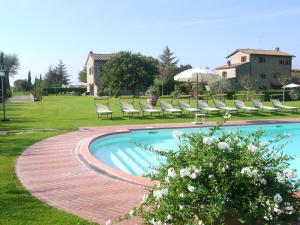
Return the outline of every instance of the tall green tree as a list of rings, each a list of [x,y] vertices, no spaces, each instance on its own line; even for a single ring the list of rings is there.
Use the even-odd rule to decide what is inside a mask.
[[[86,83],[87,82],[87,78],[86,67],[85,65],[80,72],[78,74],[78,80],[83,83]]]
[[[59,60],[59,62],[56,68],[57,72],[58,79],[57,79],[60,86],[62,85],[66,85],[69,84],[69,74],[68,74],[66,65],[64,64],[62,60]]]
[[[69,74],[68,74],[66,65],[60,60],[57,66],[55,67],[54,68],[51,64],[50,66],[47,73],[45,74],[44,85],[46,87],[60,87],[63,85],[67,85],[69,82]]]
[[[32,86],[31,77],[31,73],[29,70],[28,75],[27,81],[28,87],[29,91],[30,90]]]
[[[18,57],[16,54],[4,54],[2,51],[1,54],[2,59],[3,57],[3,62],[5,74],[4,88],[5,96],[7,95],[7,91],[11,90],[10,89],[10,83],[9,79],[10,77],[14,77],[18,72],[20,65]]]
[[[57,69],[51,65],[50,65],[48,69],[48,71],[45,75],[44,84],[45,87],[57,87],[59,85],[58,82],[58,78]]]
[[[163,52],[159,57],[159,69],[160,71],[159,76],[158,78],[162,87],[162,94],[163,96],[165,91],[164,88],[165,84],[168,83],[172,83],[174,87],[174,81],[172,80],[174,75],[174,69],[176,68],[179,61],[177,57],[175,55],[174,57],[174,52],[172,52],[168,46],[166,46],[163,51]]]
[[[145,56],[141,54],[136,54],[129,52],[119,52],[103,66],[99,79],[100,83],[100,90],[104,92],[108,92],[112,95],[117,95],[123,90],[130,90],[132,94],[136,94],[139,91],[144,91],[152,84],[154,80],[154,76],[158,74],[158,61],[152,57]]]

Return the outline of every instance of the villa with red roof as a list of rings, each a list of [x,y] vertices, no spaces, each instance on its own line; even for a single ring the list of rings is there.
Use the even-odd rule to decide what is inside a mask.
[[[237,85],[242,76],[250,75],[252,81],[256,83],[256,88],[271,88],[274,86],[279,85],[277,79],[281,75],[291,78],[292,59],[294,55],[281,51],[278,47],[274,50],[268,50],[246,49],[238,49],[233,52],[226,57],[228,61],[226,65],[221,66],[216,69],[219,75],[225,78],[235,78]]]

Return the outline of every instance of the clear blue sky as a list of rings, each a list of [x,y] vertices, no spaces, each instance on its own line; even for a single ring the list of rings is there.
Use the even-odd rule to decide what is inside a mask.
[[[234,0],[212,0],[208,1],[190,0],[153,0],[149,1],[137,0],[8,0],[0,0],[0,49],[6,53],[14,53],[19,56],[21,67],[20,73],[16,78],[26,78],[28,70],[32,70],[33,76],[45,73],[50,65],[55,65],[61,58],[67,66],[73,81],[77,81],[77,74],[85,63],[88,52],[92,50],[96,53],[110,53],[122,50],[127,50],[157,57],[167,44],[180,60],[181,64],[190,64],[194,66],[207,66],[214,68],[225,63],[225,57],[237,48],[273,49],[278,46],[284,51],[298,56],[293,61],[293,68],[300,68],[300,0],[254,0],[250,1]]]

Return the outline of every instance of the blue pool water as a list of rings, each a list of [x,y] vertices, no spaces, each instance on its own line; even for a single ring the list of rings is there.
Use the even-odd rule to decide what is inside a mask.
[[[179,131],[186,134],[200,131],[205,133],[210,128],[176,128],[174,129],[165,129],[145,130],[131,131],[130,133],[114,134],[94,140],[90,145],[90,151],[100,161],[112,167],[133,175],[141,175],[150,172],[150,167],[156,166],[164,159],[157,158],[157,155],[151,152],[144,150],[140,145],[149,145],[154,147],[174,150],[178,149],[178,140],[173,133]],[[297,169],[298,174],[298,178],[300,178],[299,174],[300,168],[300,123],[287,123],[285,124],[259,125],[235,126],[227,126],[222,129],[227,131],[232,130],[238,130],[244,133],[253,132],[262,129],[265,131],[264,138],[266,140],[274,138],[277,134],[289,134],[290,136],[288,145],[284,147],[284,152],[296,158],[291,161],[291,168]]]

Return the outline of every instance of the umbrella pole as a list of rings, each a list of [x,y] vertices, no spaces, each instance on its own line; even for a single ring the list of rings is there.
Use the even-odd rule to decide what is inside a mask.
[[[196,85],[196,105],[197,107],[196,107],[198,111],[198,73],[197,72]]]
[[[285,100],[285,86],[283,89],[283,103]]]

